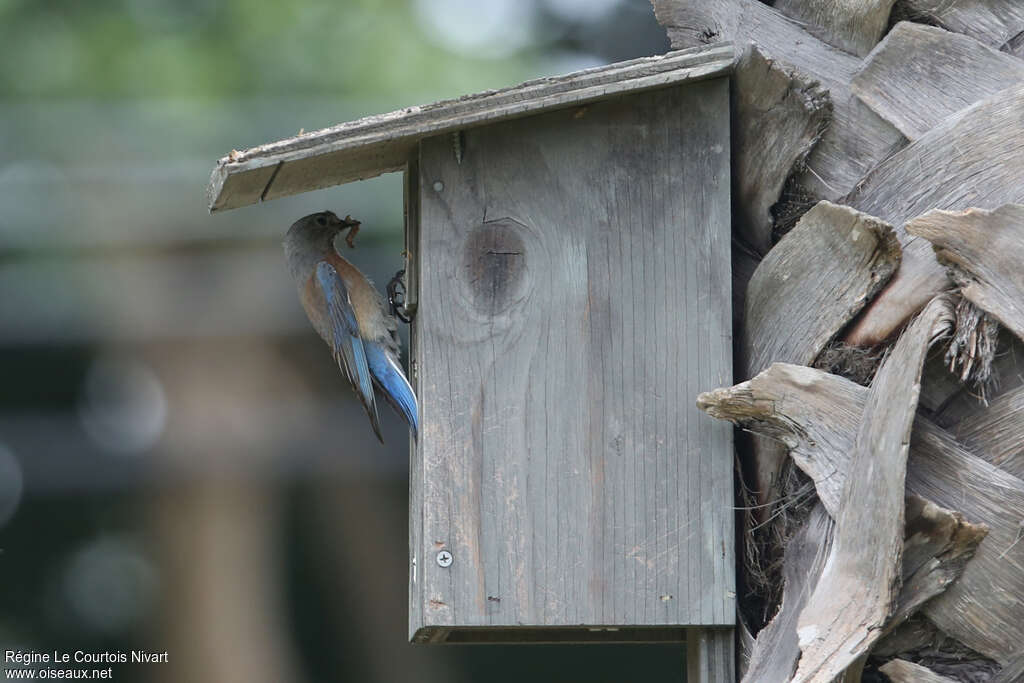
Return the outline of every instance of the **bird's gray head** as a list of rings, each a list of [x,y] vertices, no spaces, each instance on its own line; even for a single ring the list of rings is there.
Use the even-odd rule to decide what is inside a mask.
[[[294,278],[301,279],[304,273],[308,278],[308,272],[333,246],[335,237],[346,227],[346,223],[337,217],[333,212],[326,211],[308,215],[294,222],[287,232],[283,245],[290,272]]]
[[[337,234],[347,226],[339,217],[329,210],[317,213],[311,214],[297,220],[288,230],[284,243],[287,251],[290,242],[294,245],[301,244],[304,248],[315,247],[322,250],[332,243]]]

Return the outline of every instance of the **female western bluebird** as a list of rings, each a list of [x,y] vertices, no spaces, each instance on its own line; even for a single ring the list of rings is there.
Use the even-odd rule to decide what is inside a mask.
[[[399,342],[396,332],[397,324],[385,307],[383,299],[368,279],[353,265],[338,254],[333,242],[342,230],[349,229],[347,241],[351,248],[359,223],[348,218],[341,220],[332,212],[327,211],[302,217],[289,228],[283,244],[289,271],[297,287],[301,303],[312,325],[329,346],[367,412],[376,436],[382,441],[374,391],[374,385],[409,425],[415,436],[418,432],[418,411],[416,398],[398,360]]]

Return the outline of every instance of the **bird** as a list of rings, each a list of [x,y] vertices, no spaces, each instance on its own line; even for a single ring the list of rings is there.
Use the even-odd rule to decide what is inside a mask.
[[[400,343],[397,334],[397,322],[385,306],[385,302],[370,280],[338,252],[334,242],[342,231],[347,230],[346,242],[351,249],[360,224],[349,216],[342,220],[330,210],[303,216],[291,225],[286,234],[283,245],[289,273],[296,286],[301,304],[313,327],[331,349],[334,358],[346,376],[367,413],[376,437],[383,443],[374,387],[409,425],[415,439],[419,431],[417,399],[399,361]]]

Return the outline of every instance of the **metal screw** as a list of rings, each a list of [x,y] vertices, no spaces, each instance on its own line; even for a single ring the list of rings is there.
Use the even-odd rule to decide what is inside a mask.
[[[453,555],[447,550],[442,550],[437,554],[436,559],[438,565],[443,568],[446,568],[451,566],[453,562]]]
[[[442,192],[444,190],[444,186],[443,182],[439,181],[434,181],[433,186],[434,191],[438,192]]]

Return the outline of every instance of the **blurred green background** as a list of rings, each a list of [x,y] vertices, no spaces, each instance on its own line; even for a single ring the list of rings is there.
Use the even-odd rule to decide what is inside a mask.
[[[289,223],[324,208],[364,220],[355,260],[382,285],[401,264],[402,192],[398,174],[212,216],[205,212],[204,187],[216,159],[229,152],[370,114],[668,50],[647,0],[367,0],[275,2],[268,0],[0,0],[0,650],[85,651],[148,649],[170,652],[168,664],[114,666],[115,681],[586,681],[683,680],[683,655],[679,646],[410,646],[407,639],[407,436],[391,413],[384,414],[386,447],[378,445],[327,349],[308,327],[285,271],[279,242]]]

